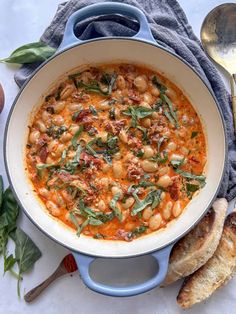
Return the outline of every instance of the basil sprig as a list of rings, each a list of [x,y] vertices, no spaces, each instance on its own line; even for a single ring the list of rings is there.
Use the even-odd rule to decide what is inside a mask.
[[[134,198],[135,198],[136,202],[133,208],[132,207],[131,215],[134,216],[145,209],[148,205],[151,205],[151,209],[153,209],[158,206],[161,200],[161,195],[162,191],[158,189],[159,190],[153,190],[148,193],[146,197],[142,200],[140,200],[135,192],[132,193]]]
[[[118,194],[115,194],[113,198],[110,202],[109,205],[110,207],[113,211],[115,215],[119,220],[120,221],[122,221],[123,215],[122,217],[122,213],[121,211],[117,205],[118,204],[116,204],[120,197],[120,193],[116,193]]]
[[[25,64],[37,62],[41,62],[46,60],[50,57],[55,53],[56,49],[51,47],[46,44],[42,42],[33,42],[35,43],[30,43],[22,46],[13,51],[10,56],[4,59],[0,59],[0,62],[8,63]]]
[[[131,126],[133,127],[137,127],[139,118],[140,119],[142,119],[152,114],[155,111],[152,109],[141,106],[133,107],[134,106],[129,106],[127,110],[123,110],[122,112],[124,115],[131,116]]]
[[[30,270],[38,259],[40,258],[41,252],[28,235],[27,235],[19,228],[17,228],[17,220],[19,213],[19,207],[10,188],[7,188],[3,193],[3,186],[2,177],[0,176],[0,240],[0,256],[2,253],[4,260],[4,272],[9,271],[18,281],[17,286],[18,296],[20,296],[20,282],[22,279],[22,274]],[[7,255],[8,248],[7,248],[9,237],[15,242],[15,257],[13,254]],[[18,266],[18,274],[13,268],[16,263]]]

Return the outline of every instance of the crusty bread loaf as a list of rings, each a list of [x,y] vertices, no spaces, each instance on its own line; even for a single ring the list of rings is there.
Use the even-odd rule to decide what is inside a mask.
[[[236,212],[232,212],[226,219],[221,239],[216,251],[213,256],[209,259],[207,263],[198,270],[192,275],[186,279],[181,288],[178,295],[177,300],[178,304],[183,308],[188,308],[192,306],[197,303],[202,301],[209,297],[214,291],[222,286],[228,282],[234,274],[236,265]]]
[[[222,199],[218,199],[213,203],[212,208],[207,214],[194,229],[193,229],[176,244],[173,248],[171,253],[170,258],[169,266],[167,276],[163,284],[163,286],[167,285],[179,279],[187,276],[191,274],[205,264],[209,258],[213,255],[219,243],[222,232],[228,204],[224,198],[220,198]]]

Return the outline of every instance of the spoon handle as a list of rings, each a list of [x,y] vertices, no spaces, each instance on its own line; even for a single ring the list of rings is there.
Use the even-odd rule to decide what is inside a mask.
[[[231,83],[231,88],[232,104],[233,114],[234,120],[234,124],[235,132],[236,134],[236,92],[235,88],[236,80],[236,74],[234,74],[231,76],[230,85]]]

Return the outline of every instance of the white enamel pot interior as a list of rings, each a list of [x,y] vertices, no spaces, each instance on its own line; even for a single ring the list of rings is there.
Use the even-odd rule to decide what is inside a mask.
[[[10,113],[5,134],[5,159],[8,175],[16,196],[28,217],[46,234],[51,238],[74,251],[94,256],[113,257],[127,257],[140,255],[160,249],[177,240],[192,228],[204,214],[216,195],[224,170],[226,148],[224,127],[219,109],[213,96],[201,79],[187,64],[177,57],[154,44],[131,38],[104,38],[106,39],[93,40],[70,48],[60,53],[42,66],[25,85],[19,94]],[[200,117],[204,127],[207,143],[206,185],[200,192],[189,204],[179,218],[169,224],[167,228],[129,242],[97,240],[86,236],[77,237],[74,231],[68,228],[49,215],[34,193],[33,188],[28,179],[25,170],[24,152],[28,130],[27,126],[30,122],[31,115],[36,105],[40,103],[52,84],[58,80],[61,76],[75,68],[86,65],[109,64],[117,62],[121,62],[139,64],[160,72],[179,87],[190,100]]]

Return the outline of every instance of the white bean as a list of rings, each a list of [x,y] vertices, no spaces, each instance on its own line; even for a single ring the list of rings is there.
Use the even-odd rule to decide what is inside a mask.
[[[35,124],[37,128],[38,128],[40,132],[45,133],[47,129],[43,121],[41,120],[37,120]]]
[[[143,160],[141,163],[141,165],[142,169],[146,172],[154,172],[158,170],[158,164],[154,162],[147,160]]]
[[[174,205],[172,210],[174,217],[178,217],[182,211],[182,210],[181,206],[180,201],[176,201]]]
[[[104,100],[98,103],[98,108],[102,110],[109,110],[111,107],[108,100]]]
[[[143,147],[144,154],[143,157],[145,158],[149,158],[153,156],[155,152],[154,151],[152,147],[148,145],[147,145]]]
[[[102,200],[100,200],[97,205],[98,209],[102,211],[104,211],[106,209],[106,205],[104,201]]]
[[[105,131],[99,133],[99,137],[100,137],[102,142],[104,143],[107,142],[108,137],[108,133]]]
[[[142,75],[138,76],[134,79],[134,84],[137,89],[141,92],[145,92],[146,91],[148,86],[147,83],[146,76]]]
[[[58,126],[60,126],[64,124],[64,118],[60,115],[54,115],[53,119],[53,123]]]
[[[152,207],[146,207],[143,211],[142,218],[146,221],[148,221],[152,215],[153,213],[152,209],[150,208]]]
[[[177,160],[181,161],[184,157],[183,155],[177,154],[175,154],[175,153],[171,155],[170,160],[172,161],[173,160]]]
[[[65,103],[66,105],[65,101],[59,101],[54,105],[53,109],[54,107],[54,111],[56,114],[61,112],[65,107]]]
[[[151,94],[147,92],[145,94],[144,92],[143,98],[144,102],[148,102],[146,103],[151,104],[153,102],[153,98]]]
[[[127,134],[124,129],[122,129],[119,134],[119,136],[120,140],[124,143],[127,143],[128,142],[128,138]]]
[[[49,112],[45,111],[43,111],[42,115],[42,119],[45,123],[50,121],[51,117],[51,114]]]
[[[144,127],[149,128],[151,125],[151,119],[149,118],[144,118],[142,121]]]
[[[116,80],[116,84],[118,88],[122,90],[125,89],[126,85],[126,83],[124,77],[120,75],[118,75]]]
[[[120,187],[114,186],[111,188],[112,195],[115,196],[117,194],[119,194],[119,199],[122,199],[123,198],[123,194],[122,189],[118,188]]]
[[[102,165],[102,171],[103,173],[107,173],[110,169],[111,166],[109,164],[105,163]]]
[[[168,173],[170,168],[167,166],[164,167],[159,169],[158,173],[160,176],[164,175]]]
[[[176,95],[175,91],[169,87],[168,87],[165,93],[166,93],[166,94],[173,102],[175,100],[177,96]]]
[[[70,139],[71,141],[72,135],[70,133],[64,132],[61,136],[59,140],[61,141],[59,142],[65,143],[69,141]]]
[[[46,204],[46,206],[50,213],[54,216],[59,216],[61,212],[57,205],[53,202],[51,201],[47,201]]]
[[[113,163],[113,169],[114,177],[117,178],[121,178],[122,174],[123,166],[122,168],[122,163],[118,161],[114,162]]]
[[[164,188],[165,188],[171,185],[172,184],[172,180],[169,175],[164,175],[160,177],[157,183],[158,185]]]
[[[80,103],[70,103],[67,107],[70,112],[73,112],[81,110],[83,107]]]
[[[101,184],[103,188],[108,189],[110,183],[110,179],[106,177],[104,177],[100,179],[100,184]]]
[[[175,142],[170,142],[167,144],[167,148],[171,151],[172,151],[176,150],[177,146]]]
[[[152,108],[148,102],[144,101],[143,100],[140,104],[141,107],[146,107],[144,108],[152,109]]]
[[[180,149],[181,151],[185,156],[189,154],[189,149],[184,146],[183,145]]]
[[[149,221],[149,228],[152,230],[157,230],[160,226],[162,222],[162,218],[160,214],[155,214],[157,215],[152,216]]]
[[[74,90],[74,86],[72,85],[68,85],[61,91],[60,96],[61,100],[63,100],[67,98],[71,95]]]
[[[71,125],[69,130],[73,135],[79,130],[79,126],[77,125]]]
[[[42,196],[47,198],[48,197],[50,193],[49,190],[48,190],[45,188],[40,188],[39,190],[39,194]]]
[[[171,201],[167,202],[167,203],[163,211],[163,215],[164,219],[168,220],[170,218],[171,214],[171,212],[173,205],[172,201]]]
[[[36,143],[40,136],[40,132],[37,130],[35,130],[31,132],[29,138],[30,143],[34,144],[35,143]]]
[[[58,145],[58,141],[56,140],[52,140],[48,145],[48,151],[51,152],[55,151],[56,150]]]
[[[157,112],[153,112],[151,116],[153,119],[158,119],[159,118],[159,114]]]
[[[154,96],[158,97],[160,94],[160,93],[159,89],[155,86],[154,85],[151,89],[151,94]]]
[[[122,204],[123,208],[127,209],[131,207],[134,203],[135,201],[133,197],[128,197],[130,198],[127,198],[125,202]]]
[[[113,155],[113,159],[118,160],[122,159],[121,158],[121,154],[122,153],[118,152]]]

